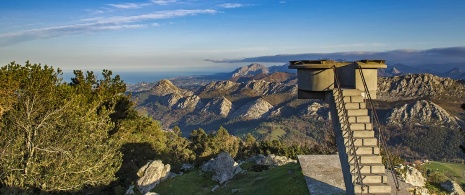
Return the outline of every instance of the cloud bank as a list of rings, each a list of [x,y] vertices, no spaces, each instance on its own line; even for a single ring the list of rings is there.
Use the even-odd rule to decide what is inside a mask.
[[[417,50],[403,49],[381,52],[368,52],[364,51],[354,52],[318,53],[289,54],[285,54],[265,56],[260,56],[237,59],[223,59],[219,60],[215,59],[206,59],[206,61],[217,63],[234,63],[247,62],[254,63],[252,62],[263,63],[286,63],[293,60],[316,59],[330,59],[351,61],[365,59],[385,59],[390,64],[402,63],[404,64],[416,66],[430,64],[445,64],[449,63],[458,64],[465,64],[465,46],[461,46],[459,47],[435,48],[424,50]]]

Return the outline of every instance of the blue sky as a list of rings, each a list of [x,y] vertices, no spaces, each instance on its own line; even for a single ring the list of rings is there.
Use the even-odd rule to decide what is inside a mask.
[[[246,1],[158,0],[116,1],[102,0],[0,0],[0,64],[4,65],[12,61],[23,63],[27,60],[36,63],[48,64],[65,70],[82,69],[100,70],[104,68],[119,71],[150,71],[219,72],[231,70],[251,62],[237,59],[254,59],[259,56],[270,56],[284,54],[352,52],[424,51],[433,48],[442,48],[457,47],[462,51],[465,44],[465,1],[455,0],[442,1],[436,0],[345,0],[337,1],[315,0],[250,0]],[[269,64],[283,64],[280,62],[265,62]]]

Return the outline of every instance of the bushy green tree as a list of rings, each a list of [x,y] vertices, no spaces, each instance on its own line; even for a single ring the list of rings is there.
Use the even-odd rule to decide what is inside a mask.
[[[13,85],[14,93],[6,94],[16,99],[10,109],[5,112],[0,122],[0,149],[0,180],[4,188],[11,188],[25,190],[38,189],[44,191],[77,191],[86,187],[106,185],[115,179],[114,173],[118,170],[121,164],[121,154],[115,141],[109,137],[109,131],[114,128],[114,124],[109,116],[115,111],[113,105],[104,105],[109,99],[116,98],[119,89],[109,87],[105,89],[92,87],[84,88],[76,83],[69,85],[61,80],[61,71],[48,66],[27,63],[23,67],[13,62],[0,70],[0,80],[9,80],[8,75],[14,75],[19,85]],[[105,86],[112,86],[113,79],[108,77],[101,80],[107,82]],[[93,96],[88,94],[97,93],[106,93],[101,96]],[[6,97],[1,94],[0,100]]]

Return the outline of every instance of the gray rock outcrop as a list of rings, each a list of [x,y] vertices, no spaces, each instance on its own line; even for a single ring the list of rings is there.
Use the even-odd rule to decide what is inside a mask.
[[[277,156],[273,154],[271,154],[265,157],[264,155],[260,154],[254,158],[256,164],[262,165],[273,166],[281,166],[290,163],[297,163],[297,161],[286,157],[284,156]]]
[[[215,97],[204,106],[201,111],[206,112],[210,112],[215,114],[220,115],[224,117],[227,117],[232,110],[232,102],[223,96],[219,97]]]
[[[238,117],[246,119],[257,119],[261,118],[266,114],[272,109],[273,109],[273,106],[265,100],[261,98],[258,99],[247,104],[243,106],[233,113],[232,118],[236,118]]]
[[[175,106],[178,109],[183,109],[192,110],[198,108],[203,107],[203,105],[200,97],[196,95],[192,95],[185,98],[180,99]]]
[[[170,174],[170,165],[168,164],[164,165],[161,160],[154,160],[156,161],[151,161],[149,162],[141,168],[139,170],[137,173],[138,177],[139,175],[139,180],[137,181],[137,185],[140,192],[144,194],[148,192],[152,189],[158,184],[162,181],[168,178]]]
[[[411,125],[416,123],[420,125],[437,125],[449,127],[458,127],[458,122],[456,118],[452,116],[445,110],[436,104],[432,102],[424,100],[420,100],[412,103],[406,104],[400,107],[395,108],[386,115],[386,120],[387,124],[402,126]]]
[[[202,171],[209,172],[213,172],[212,180],[219,182],[219,184],[222,184],[227,181],[233,178],[235,174],[240,173],[242,170],[239,166],[229,154],[225,152],[221,152],[217,157],[207,162],[202,165]]]
[[[459,184],[454,181],[448,180],[448,181],[441,183],[441,187],[442,187],[447,190],[450,194],[451,195],[465,195],[465,193]]]
[[[329,105],[324,103],[320,101],[315,101],[313,102],[312,102],[304,109],[299,112],[299,116],[304,117],[309,117],[314,118],[318,120],[326,120],[331,119],[330,116]]]
[[[420,171],[419,171],[415,168],[410,166],[406,166],[406,172],[404,177],[405,183],[407,183],[417,187],[423,187],[425,186],[426,178],[423,177]]]

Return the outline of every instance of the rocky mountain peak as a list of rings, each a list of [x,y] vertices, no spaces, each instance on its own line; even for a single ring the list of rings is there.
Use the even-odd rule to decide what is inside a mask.
[[[193,91],[192,93],[191,91],[179,88],[172,83],[171,81],[164,79],[165,80],[161,80],[152,87],[150,91],[151,91],[151,94],[159,96],[164,96],[175,93],[179,94],[183,96],[189,96],[193,95]]]
[[[239,68],[232,72],[232,76],[230,77],[237,77],[249,75],[266,74],[270,73],[269,72],[269,69],[266,67],[260,64],[254,63],[255,64],[250,64],[250,65]]]
[[[436,125],[450,127],[458,127],[458,121],[455,117],[451,116],[448,112],[436,104],[430,101],[423,100],[419,100],[412,103],[409,103],[397,108],[392,109],[386,116],[386,120],[387,124],[402,126],[420,125],[421,126]]]

